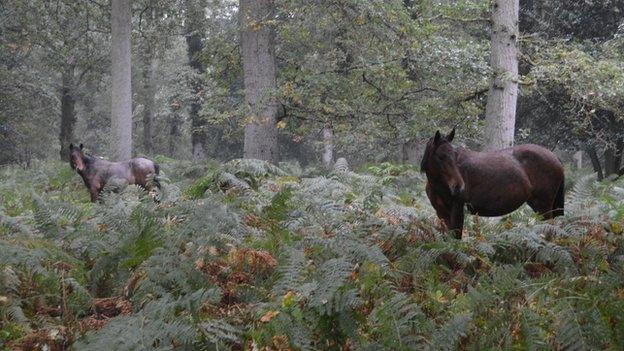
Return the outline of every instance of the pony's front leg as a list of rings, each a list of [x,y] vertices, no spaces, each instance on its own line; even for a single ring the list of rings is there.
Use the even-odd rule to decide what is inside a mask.
[[[462,234],[464,221],[464,202],[457,200],[452,203],[450,218],[450,226],[449,231],[454,234],[455,238],[460,239],[462,238]]]
[[[443,226],[443,230],[448,230],[451,226],[451,214],[449,210],[443,206],[439,205],[436,207],[434,207],[437,216],[441,221]]]
[[[100,191],[101,190],[96,187],[90,187],[89,191],[90,193],[91,202],[93,203],[97,202],[97,201],[99,197]]]
[[[451,214],[450,210],[446,205],[442,199],[436,195],[433,191],[430,183],[427,183],[426,188],[426,193],[435,211],[437,216],[442,222],[444,231],[448,230],[450,226],[451,222]]]

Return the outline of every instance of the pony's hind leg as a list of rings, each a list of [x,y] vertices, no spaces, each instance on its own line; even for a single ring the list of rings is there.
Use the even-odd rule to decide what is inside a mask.
[[[149,194],[156,203],[160,203],[160,191],[162,188],[161,184],[158,179],[156,175],[155,174],[147,177],[146,185],[145,188],[148,192]]]
[[[553,208],[554,198],[551,196],[545,197],[535,198],[528,201],[527,202],[534,212],[539,214],[544,219],[552,219],[554,214]]]
[[[562,216],[564,215],[565,190],[565,184],[563,180],[559,186],[556,194],[553,206],[553,217]]]

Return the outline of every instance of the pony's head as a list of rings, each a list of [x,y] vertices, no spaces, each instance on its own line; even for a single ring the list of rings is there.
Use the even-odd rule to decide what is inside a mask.
[[[71,143],[69,147],[70,157],[70,164],[72,168],[77,170],[81,172],[86,169],[86,158],[83,152],[83,144],[80,144],[78,148]]]
[[[421,164],[421,171],[425,172],[429,180],[436,183],[443,182],[448,188],[452,196],[457,196],[463,193],[465,189],[465,184],[458,167],[457,162],[457,152],[451,143],[455,134],[455,127],[447,136],[442,136],[438,130],[434,137],[430,138],[427,144]]]

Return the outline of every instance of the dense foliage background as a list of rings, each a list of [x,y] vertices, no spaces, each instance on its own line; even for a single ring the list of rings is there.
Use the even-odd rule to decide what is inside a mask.
[[[369,161],[417,160],[422,143],[437,129],[448,129],[459,123],[461,140],[475,148],[482,144],[483,118],[490,73],[488,62],[490,41],[489,0],[431,1],[366,1],[352,0],[322,1],[274,0],[275,12],[264,24],[274,26],[278,89],[273,93],[283,110],[278,123],[281,158],[306,164],[320,160],[323,126],[331,124],[334,134],[334,154],[356,164]],[[203,152],[193,155],[228,160],[242,155],[243,127],[246,122],[236,0],[187,0],[183,1],[134,1],[132,9],[133,115],[135,154],[161,154],[177,158],[192,157],[191,139],[203,138]],[[110,4],[96,1],[48,1],[31,0],[2,3],[0,26],[0,92],[1,162],[58,157],[63,95],[73,98],[76,124],[71,141],[84,143],[95,153],[109,156],[110,136]],[[535,142],[562,150],[583,150],[602,167],[595,169],[607,175],[619,172],[624,143],[622,134],[624,103],[622,1],[525,1],[520,1],[520,90],[516,128],[516,142]],[[145,141],[145,123],[150,123],[151,136]]]

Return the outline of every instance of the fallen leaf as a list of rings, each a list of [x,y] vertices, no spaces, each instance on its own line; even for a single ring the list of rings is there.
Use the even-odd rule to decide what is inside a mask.
[[[269,311],[263,315],[260,319],[260,321],[264,323],[268,323],[280,313],[279,311]]]

